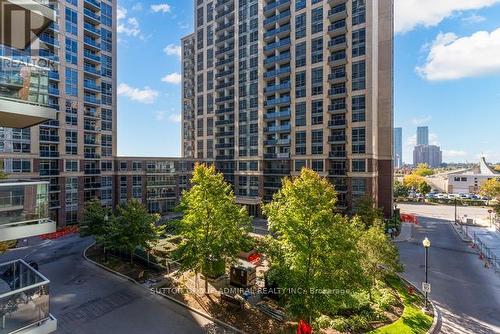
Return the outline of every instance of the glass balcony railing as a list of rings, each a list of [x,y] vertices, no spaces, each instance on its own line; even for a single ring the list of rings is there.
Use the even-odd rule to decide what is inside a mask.
[[[55,231],[55,223],[50,220],[48,207],[49,195],[48,191],[49,183],[40,181],[30,181],[2,180],[0,183],[0,241],[12,240],[34,236]]]
[[[17,61],[10,59],[0,59],[0,99],[10,99],[19,102],[45,106],[48,105],[48,93],[49,88],[48,83],[49,73],[48,69]]]
[[[32,328],[38,333],[51,333],[57,329],[57,321],[50,315],[50,305],[49,280],[24,261],[20,259],[0,264],[0,334],[21,333],[26,333]]]

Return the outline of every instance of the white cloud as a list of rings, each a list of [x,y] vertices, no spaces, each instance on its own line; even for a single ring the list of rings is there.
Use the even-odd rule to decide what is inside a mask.
[[[182,118],[181,119],[181,114],[171,114],[171,116],[170,114],[168,118],[169,120],[170,121],[176,123],[180,123]]]
[[[442,151],[444,160],[452,160],[458,158],[462,158],[467,157],[468,153],[464,151],[460,150],[444,150]]]
[[[431,45],[425,64],[416,68],[417,73],[429,81],[448,80],[452,80],[470,77],[476,77],[489,74],[500,73],[500,28],[489,33],[485,31],[479,31],[470,36],[460,38],[453,33],[439,34]]]
[[[411,120],[412,124],[417,125],[417,126],[429,123],[432,119],[431,115],[426,117],[418,118],[414,118]]]
[[[172,44],[168,44],[163,50],[167,55],[174,55],[180,58],[181,56],[181,52],[182,50],[180,46]]]
[[[181,121],[181,114],[169,114],[167,118],[167,112],[163,111],[156,111],[155,113],[155,117],[157,121],[162,121],[167,120],[170,122],[176,123],[180,123]]]
[[[122,33],[128,36],[132,36],[136,37],[140,35],[140,29],[138,20],[134,17],[127,18],[127,11],[125,8],[118,6],[117,11],[117,32]]]
[[[161,4],[151,5],[151,10],[155,12],[159,12],[168,13],[171,11],[171,6],[166,3]]]
[[[402,33],[410,31],[419,26],[429,27],[436,26],[446,18],[458,12],[470,10],[475,10],[494,5],[500,2],[500,0],[419,0],[395,0],[395,33]]]
[[[471,16],[463,17],[462,20],[463,21],[470,24],[478,23],[482,22],[486,20],[486,18],[480,15],[474,14],[469,15]]]
[[[138,2],[139,3],[134,4],[131,9],[136,11],[140,11],[144,8],[143,7],[142,3]]]
[[[164,82],[172,84],[180,84],[182,80],[182,78],[181,74],[180,74],[176,72],[168,74],[161,79],[162,82]]]
[[[154,102],[158,96],[158,92],[146,86],[142,89],[135,88],[128,85],[124,83],[120,83],[117,89],[118,95],[125,96],[134,101],[142,103],[150,104]]]

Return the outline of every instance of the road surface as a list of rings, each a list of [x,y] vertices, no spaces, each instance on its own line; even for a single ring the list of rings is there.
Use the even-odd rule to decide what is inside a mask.
[[[500,275],[495,273],[490,269],[486,269],[476,253],[465,243],[460,239],[447,220],[429,217],[419,216],[419,226],[413,226],[411,241],[398,243],[401,259],[405,267],[404,276],[419,287],[424,279],[424,249],[421,241],[426,237],[430,238],[431,244],[429,251],[429,281],[433,287],[430,297],[438,307],[443,317],[443,321],[441,333],[452,334],[479,334],[500,333]]]
[[[58,329],[56,333],[63,334],[82,334],[123,333],[131,334],[164,333],[229,333],[222,330],[206,319],[162,297],[154,295],[140,287],[128,281],[110,273],[86,261],[82,256],[82,252],[92,241],[88,238],[83,239],[78,236],[70,236],[52,241],[45,241],[40,244],[14,250],[0,256],[0,263],[17,258],[24,258],[38,263],[40,272],[50,280],[50,311],[58,320]]]

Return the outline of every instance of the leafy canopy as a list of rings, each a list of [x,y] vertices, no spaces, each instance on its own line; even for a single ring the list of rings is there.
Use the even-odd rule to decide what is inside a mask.
[[[500,179],[495,178],[491,178],[483,183],[480,188],[480,191],[481,195],[493,198],[500,198]]]
[[[361,265],[361,255],[356,248],[362,228],[357,224],[334,212],[337,199],[336,192],[328,180],[309,169],[302,169],[300,176],[293,178],[284,178],[282,187],[274,196],[272,202],[264,206],[264,213],[268,216],[269,227],[276,237],[268,237],[268,254],[271,265],[268,279],[286,292],[282,297],[285,307],[294,315],[309,318],[317,316],[323,312],[334,312],[351,299],[352,293],[339,293],[339,291],[353,292],[367,284]],[[318,293],[318,291],[328,291],[331,293]]]
[[[418,164],[417,168],[414,170],[413,174],[420,176],[424,176],[422,177],[433,175],[434,173],[434,172],[427,164],[423,163],[419,164]]]
[[[203,164],[196,164],[191,181],[192,187],[188,190],[183,192],[181,206],[184,214],[179,226],[180,234],[183,239],[175,255],[181,262],[184,268],[198,272],[209,273],[213,271],[213,267],[218,265],[222,261],[226,263],[234,262],[246,240],[246,235],[250,227],[250,218],[245,207],[241,207],[236,204],[234,195],[230,185],[226,183],[222,174],[216,173],[214,165],[209,167]]]

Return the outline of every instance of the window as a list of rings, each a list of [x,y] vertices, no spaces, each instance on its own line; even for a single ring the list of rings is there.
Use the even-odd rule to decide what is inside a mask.
[[[365,120],[365,97],[364,95],[360,95],[358,96],[353,96],[352,99],[352,121],[355,122],[364,122]]]
[[[353,178],[352,181],[352,190],[353,194],[362,194],[366,193],[366,179],[357,178]]]
[[[323,172],[324,170],[324,165],[323,160],[312,160],[312,164],[311,166],[314,171],[319,172]]]
[[[322,154],[323,152],[323,130],[313,130],[311,133],[312,139],[311,137],[312,148],[311,146],[312,152],[312,154]]]
[[[77,103],[76,101],[66,100],[66,118],[65,120],[67,125],[71,125],[76,126],[78,117],[77,119],[78,108]]]
[[[101,23],[111,28],[112,28],[113,24],[112,15],[113,11],[111,6],[101,1]]]
[[[65,12],[66,22],[66,33],[76,36],[78,35],[78,30],[77,26],[78,26],[77,16],[77,12],[67,7],[66,6]]]
[[[77,65],[78,63],[78,57],[77,52],[78,54],[77,42],[74,38],[66,37],[65,46],[66,53],[65,54],[66,62],[73,65]]]
[[[68,172],[78,172],[78,161],[76,160],[66,160],[65,163],[65,171]]]
[[[311,102],[311,124],[313,125],[322,124],[323,122],[323,101],[321,100],[315,100]]]
[[[306,44],[307,43],[303,42],[298,44],[297,43],[295,52],[296,54],[296,67],[301,67],[306,65]]]
[[[366,133],[365,128],[353,128],[352,131],[352,153],[357,154],[361,154],[365,153],[366,147]]]
[[[352,7],[352,26],[356,25],[361,24],[366,22],[366,0],[353,0]]]
[[[112,32],[106,29],[102,28],[101,29],[101,49],[104,51],[111,53],[112,51],[112,45],[113,41],[112,36]]]
[[[295,171],[300,171],[304,168],[306,167],[306,161],[304,160],[295,160]]]
[[[112,60],[111,56],[109,56],[102,54],[101,57],[101,75],[108,78],[112,78],[113,70]]]
[[[295,86],[295,97],[298,98],[305,97],[306,95],[306,73],[307,72],[304,71],[296,73]]]
[[[352,65],[352,90],[354,91],[358,90],[362,90],[366,88],[365,77],[366,76],[365,61],[360,61],[358,62],[354,62]]]
[[[352,34],[352,56],[355,57],[365,55],[366,50],[366,32],[365,28],[354,31]]]
[[[306,155],[306,132],[304,131],[300,131],[302,132],[296,132],[295,137],[296,155]]]
[[[306,124],[306,102],[302,102],[300,103],[296,103],[295,108],[295,118],[296,126],[305,126]]]
[[[295,10],[298,11],[305,8],[306,6],[306,0],[296,0],[296,5]]]
[[[306,15],[304,12],[303,14],[297,15],[295,19],[295,29],[296,39],[298,39],[306,36]]]
[[[101,129],[107,131],[112,131],[112,110],[110,109],[102,108],[101,111]]]
[[[318,95],[323,93],[323,69],[324,68],[320,67],[318,68],[312,69],[312,95]]]
[[[314,34],[322,31],[323,29],[323,10],[322,6],[312,10],[311,15],[312,19],[311,26],[312,34]]]
[[[323,37],[320,37],[313,40],[312,39],[311,58],[311,63],[314,64],[323,61]]]
[[[66,94],[72,96],[78,96],[78,72],[68,67],[66,69]]]
[[[366,161],[364,160],[352,160],[352,172],[366,172]]]
[[[101,100],[102,104],[106,105],[111,106],[113,101],[112,96],[113,88],[112,90],[112,85],[110,82],[106,82],[104,80],[101,84]]]

